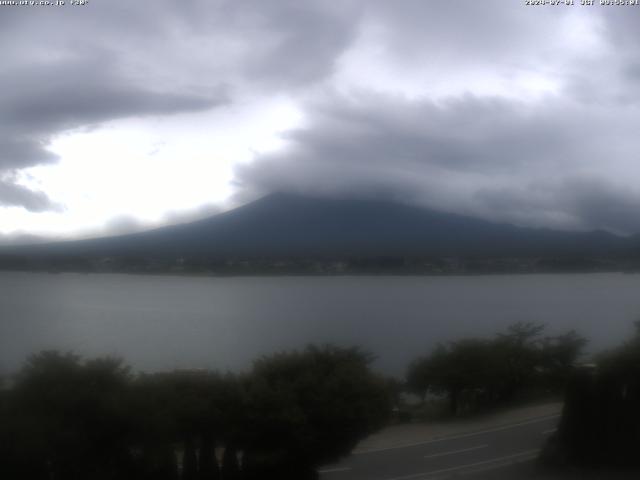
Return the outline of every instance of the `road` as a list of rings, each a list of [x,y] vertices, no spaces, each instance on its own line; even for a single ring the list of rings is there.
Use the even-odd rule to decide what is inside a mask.
[[[339,464],[324,467],[319,471],[321,480],[432,480],[463,475],[473,478],[522,478],[516,471],[532,468],[525,463],[532,464],[548,435],[554,431],[559,419],[559,415],[548,415],[543,417],[529,419],[507,425],[497,426],[479,431],[455,435],[402,446],[367,451],[354,454]],[[500,471],[513,473],[513,477],[489,477],[487,473]]]

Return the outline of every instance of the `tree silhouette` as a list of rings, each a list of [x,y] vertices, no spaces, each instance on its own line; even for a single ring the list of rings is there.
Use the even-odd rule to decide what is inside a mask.
[[[126,396],[129,371],[119,360],[111,359],[96,360],[83,365],[77,356],[52,352],[44,352],[30,358],[17,377],[13,392],[12,412],[23,432],[18,439],[22,453],[29,453],[21,459],[31,464],[33,478],[63,479],[70,480],[92,477],[97,478],[96,471],[100,472],[99,478],[126,478],[121,473],[131,469],[131,457],[128,450],[130,430],[130,425],[123,400]]]
[[[517,395],[527,388],[542,387],[561,391],[566,383],[569,372],[587,342],[573,331],[557,336],[541,337],[545,326],[533,323],[517,323],[508,327],[506,331],[491,339],[468,338],[438,345],[429,355],[418,358],[409,365],[407,372],[407,387],[424,398],[428,391],[448,397],[451,414],[459,414],[463,409],[471,410],[513,400]]]
[[[205,432],[202,437],[200,450],[198,460],[198,464],[199,480],[219,480],[220,476],[219,468],[214,452],[214,444],[213,435],[209,432]]]
[[[347,454],[359,439],[382,424],[390,409],[387,383],[369,370],[369,357],[356,349],[308,347],[305,351],[279,354],[259,359],[250,374],[238,377],[206,371],[177,371],[133,376],[121,360],[106,358],[84,361],[72,354],[45,352],[30,357],[18,374],[13,387],[0,389],[0,474],[2,478],[33,480],[228,480],[256,478],[302,479],[315,477],[315,466]],[[218,465],[214,451],[217,446],[225,449],[223,461]]]
[[[328,346],[322,348],[311,346],[301,352],[296,351],[264,357],[256,362],[248,383],[248,413],[251,430],[246,438],[248,462],[256,469],[262,467],[265,475],[275,475],[280,478],[313,478],[318,465],[336,460],[350,451],[360,439],[382,425],[390,411],[390,396],[384,380],[369,371],[370,356],[357,349],[348,349]]]
[[[223,456],[222,464],[221,473],[222,480],[237,480],[241,477],[240,473],[240,469],[238,461],[238,454],[237,450],[233,444],[229,443],[225,448]]]
[[[640,323],[636,323],[636,333],[631,339],[619,347],[599,355],[595,364],[579,368],[574,368],[570,376],[562,415],[557,434],[552,437],[545,447],[543,457],[548,463],[604,467],[640,467]]]

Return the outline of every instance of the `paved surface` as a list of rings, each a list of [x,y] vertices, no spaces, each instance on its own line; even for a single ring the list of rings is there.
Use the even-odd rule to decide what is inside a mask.
[[[414,423],[402,424],[388,427],[362,441],[356,449],[355,453],[400,446],[405,446],[426,441],[472,432],[490,429],[498,426],[515,424],[525,421],[560,414],[562,403],[554,402],[519,407],[474,417],[443,421],[431,421],[423,423]]]
[[[487,418],[471,422],[460,422],[430,426],[406,426],[404,434],[411,434],[402,438],[399,431],[391,429],[365,442],[348,458],[339,464],[323,467],[320,471],[322,480],[431,480],[462,475],[480,479],[501,478],[539,478],[533,462],[546,438],[556,428],[559,417],[560,404],[552,404],[535,411],[541,415],[524,417],[522,411]],[[504,419],[512,419],[506,424]]]

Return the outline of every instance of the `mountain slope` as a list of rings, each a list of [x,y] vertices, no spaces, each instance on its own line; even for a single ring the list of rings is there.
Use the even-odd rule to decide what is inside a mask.
[[[542,229],[521,228],[506,224],[498,224],[472,218],[387,202],[372,200],[321,199],[285,194],[274,194],[234,210],[192,223],[177,225],[131,235],[12,248],[13,253],[40,255],[118,256],[135,255],[166,257],[189,256],[224,257],[367,256],[564,256],[569,255],[600,256],[621,254],[629,248],[630,240],[604,232],[564,232]]]

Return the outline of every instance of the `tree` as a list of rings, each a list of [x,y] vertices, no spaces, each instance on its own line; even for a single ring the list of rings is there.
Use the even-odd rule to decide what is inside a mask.
[[[545,447],[543,457],[548,463],[591,466],[640,467],[640,323],[636,323],[636,333],[631,339],[620,346],[597,356],[595,365],[591,365],[572,368],[566,391],[563,411],[557,434],[552,437]],[[576,343],[572,337],[567,342],[570,346]]]
[[[203,433],[201,446],[198,458],[198,464],[199,480],[219,480],[220,476],[220,471],[214,453],[214,440],[213,435],[209,432]]]
[[[121,360],[106,358],[84,361],[74,354],[46,352],[30,357],[17,376],[12,389],[0,389],[0,476],[30,480],[198,480],[268,478],[295,479],[316,478],[316,465],[334,460],[350,451],[358,440],[380,426],[391,411],[389,382],[369,370],[370,357],[359,350],[326,346],[265,357],[256,362],[251,374],[239,377],[207,371],[184,371],[132,376]],[[215,446],[226,448],[223,463],[218,465],[214,455]]]
[[[164,452],[171,451],[167,445],[183,451],[182,473],[184,479],[206,478],[212,480],[220,473],[213,452],[216,443],[228,444],[238,435],[237,430],[243,414],[244,404],[241,389],[236,378],[231,375],[224,376],[214,372],[199,370],[142,375],[133,385],[138,400],[137,417],[140,422],[138,429],[142,434],[141,448],[150,452]]]
[[[562,388],[567,378],[568,372],[584,348],[586,340],[572,331],[555,337],[541,337],[545,327],[540,324],[520,322],[509,326],[506,331],[491,339],[469,338],[438,345],[429,355],[421,357],[410,364],[407,373],[407,385],[410,390],[424,397],[428,391],[448,396],[451,414],[456,415],[463,409],[471,410],[513,400],[515,396],[527,388],[540,384],[558,389]]]
[[[256,477],[291,479],[315,478],[315,470],[318,465],[334,461],[350,452],[358,441],[381,426],[389,415],[391,408],[389,395],[384,380],[372,373],[369,368],[371,357],[359,350],[327,346],[323,347],[309,346],[306,350],[277,354],[257,360],[247,384],[249,404],[247,419],[252,428],[246,428],[245,447],[248,468],[252,469]]]
[[[225,448],[223,455],[222,465],[221,470],[221,474],[222,480],[238,480],[241,476],[240,471],[240,467],[238,461],[238,452],[234,445],[230,443],[228,443]]]
[[[128,448],[129,434],[129,419],[124,408],[130,370],[117,359],[99,359],[83,364],[77,356],[49,351],[30,357],[18,376],[11,397],[11,412],[17,424],[15,442],[19,450],[16,461],[29,469],[31,478],[75,480],[90,477],[103,479],[128,478],[131,473],[131,456]]]
[[[439,345],[427,359],[423,367],[425,371],[429,372],[431,384],[430,389],[437,393],[443,393],[449,398],[450,410],[453,415],[460,413],[462,398],[466,399],[464,407],[472,408],[486,397],[491,397],[496,388],[495,384],[499,379],[498,367],[494,351],[490,342],[482,339],[464,339],[446,345]]]
[[[511,400],[532,378],[535,374],[537,366],[541,363],[540,347],[541,343],[540,335],[545,329],[544,325],[531,322],[519,322],[509,326],[506,333],[499,334],[495,340],[494,347],[501,358],[499,363],[503,367],[501,374],[504,380],[502,391],[500,395],[502,400]]]
[[[545,386],[555,391],[561,391],[567,383],[569,377],[574,370],[576,361],[580,358],[584,349],[588,341],[573,330],[566,333],[553,337],[546,337],[542,340],[540,356],[541,358],[540,366],[541,372]]]
[[[408,391],[417,395],[420,397],[422,402],[424,403],[428,392],[433,383],[433,375],[431,371],[431,366],[429,362],[429,357],[423,356],[411,362],[407,370],[406,379],[406,384]]]

